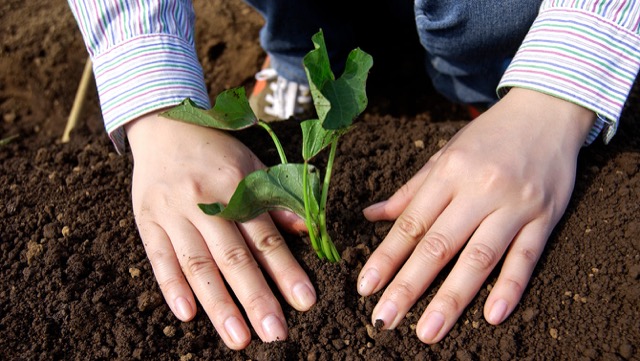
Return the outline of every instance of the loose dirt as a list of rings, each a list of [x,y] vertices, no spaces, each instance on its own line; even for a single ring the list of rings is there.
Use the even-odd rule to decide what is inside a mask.
[[[563,360],[637,360],[640,344],[640,139],[638,90],[630,100],[617,135],[609,147],[598,143],[584,150],[580,156],[575,191],[566,213],[554,231],[520,304],[508,321],[497,327],[489,325],[482,316],[483,304],[498,274],[493,274],[442,343],[431,346],[420,343],[414,332],[416,322],[444,278],[439,278],[395,331],[380,331],[370,324],[370,315],[379,295],[362,299],[355,291],[356,277],[365,260],[386,235],[392,223],[368,223],[359,210],[389,196],[468,121],[465,111],[434,94],[424,76],[415,71],[417,49],[393,43],[396,59],[380,60],[372,72],[370,108],[341,143],[330,198],[330,229],[344,260],[336,265],[319,261],[305,238],[287,236],[288,243],[317,288],[318,304],[305,314],[284,306],[290,332],[288,341],[266,344],[255,338],[248,348],[237,353],[225,347],[201,309],[194,321],[183,324],[174,317],[163,301],[135,227],[130,201],[131,157],[117,155],[102,128],[95,89],[90,92],[83,120],[67,145],[59,142],[86,57],[79,31],[64,0],[46,2],[7,0],[0,5],[0,138],[17,134],[18,138],[0,149],[0,357],[7,360],[355,360]],[[241,1],[196,1],[198,12],[198,49],[211,95],[231,86],[250,85],[264,57],[256,37],[263,20]],[[247,131],[239,135],[269,164],[278,157],[263,133]],[[287,154],[296,154],[300,136],[296,122],[277,123],[275,130],[291,141]]]

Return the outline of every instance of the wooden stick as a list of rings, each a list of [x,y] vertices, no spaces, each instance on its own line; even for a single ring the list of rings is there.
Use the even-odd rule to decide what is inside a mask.
[[[92,75],[92,63],[90,57],[88,57],[86,62],[80,82],[77,90],[72,108],[61,140],[63,144],[69,142],[71,132],[75,127],[80,116],[85,102],[87,89]]]

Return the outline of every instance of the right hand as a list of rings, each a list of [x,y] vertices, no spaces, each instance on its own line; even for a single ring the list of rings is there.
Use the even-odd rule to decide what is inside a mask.
[[[251,151],[236,139],[223,132],[160,117],[154,112],[125,125],[134,160],[132,191],[133,208],[138,229],[156,278],[166,301],[174,314],[182,321],[189,321],[196,315],[195,295],[226,345],[232,349],[242,349],[250,343],[251,335],[248,326],[229,292],[233,292],[246,312],[250,323],[260,338],[266,342],[286,339],[288,333],[284,313],[262,274],[263,269],[273,280],[286,301],[299,311],[306,311],[316,303],[316,293],[308,277],[292,255],[274,224],[272,217],[287,230],[305,230],[304,221],[289,212],[271,212],[244,223],[236,223],[203,214],[196,203],[228,202],[240,180],[247,174],[264,166]],[[223,278],[229,284],[230,290],[225,286]]]

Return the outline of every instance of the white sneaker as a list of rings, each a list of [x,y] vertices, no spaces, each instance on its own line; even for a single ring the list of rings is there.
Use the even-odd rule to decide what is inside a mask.
[[[270,60],[268,56],[264,64],[262,70],[257,73],[255,77],[257,80],[249,100],[250,106],[259,119],[268,122],[280,120],[285,120],[291,117],[300,117],[304,119],[308,119],[314,116],[315,112],[310,91],[308,86],[290,81],[278,75],[274,68],[270,68]]]

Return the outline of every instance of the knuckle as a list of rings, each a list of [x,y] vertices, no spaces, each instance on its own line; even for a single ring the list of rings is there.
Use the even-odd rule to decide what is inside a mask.
[[[437,294],[438,302],[445,310],[453,310],[455,314],[463,308],[462,297],[457,293],[451,290],[443,290]]]
[[[453,257],[452,245],[452,241],[441,233],[434,232],[427,235],[418,245],[417,250],[422,257],[430,261],[434,261],[438,263],[446,263]]]
[[[223,252],[221,258],[221,266],[230,269],[241,269],[256,264],[248,248],[239,245],[237,246],[230,247]]]
[[[250,313],[260,312],[260,310],[270,308],[273,303],[273,297],[269,293],[261,292],[255,292],[248,295],[243,305],[246,311]]]
[[[179,289],[182,285],[183,281],[182,277],[175,275],[171,276],[167,278],[162,280],[158,279],[158,284],[163,294],[168,294],[171,290],[175,289]]]
[[[535,184],[531,182],[528,182],[521,186],[520,193],[521,201],[531,206],[536,206],[537,208],[541,208],[548,203],[548,198],[545,193],[543,186],[539,184]]]
[[[524,292],[526,285],[519,281],[513,278],[506,278],[503,283],[503,287],[511,292],[511,293],[520,295]]]
[[[473,269],[477,271],[485,272],[492,269],[498,261],[498,253],[494,249],[489,246],[485,244],[469,244],[466,254],[462,257],[462,261]]]
[[[173,250],[169,251],[161,248],[154,248],[150,246],[145,242],[144,245],[147,249],[147,253],[149,260],[153,267],[156,272],[162,272],[170,268],[173,261],[175,257],[175,254],[173,254]],[[151,247],[151,249],[148,248]]]
[[[530,266],[532,266],[536,264],[538,260],[539,256],[538,252],[537,252],[530,248],[522,248],[518,249],[518,253],[521,258]]]
[[[397,219],[398,228],[402,234],[408,237],[411,241],[416,242],[426,233],[426,227],[423,222],[419,220],[419,218],[413,215],[409,214],[403,214]]]
[[[441,166],[437,167],[438,173],[445,177],[446,177],[450,174],[457,174],[461,170],[468,168],[466,164],[468,157],[466,154],[466,152],[452,148],[449,148],[445,151],[438,155],[437,162]]]
[[[238,167],[230,166],[221,166],[217,171],[216,183],[218,183],[220,187],[227,189],[235,188],[245,176],[245,172]]]
[[[407,299],[412,300],[418,297],[417,287],[411,283],[407,281],[401,280],[403,281],[396,281],[393,286],[393,287],[390,291],[390,298],[397,300],[401,300],[403,301]]]
[[[397,194],[400,198],[405,199],[413,197],[414,193],[411,188],[407,183],[405,183],[398,189]]]
[[[281,235],[277,234],[267,234],[257,238],[254,242],[255,242],[255,246],[258,251],[264,254],[268,254],[276,250],[285,245],[284,239]]]
[[[213,273],[217,270],[214,262],[212,258],[207,256],[189,256],[186,261],[186,263],[183,270],[185,274],[196,277]]]

